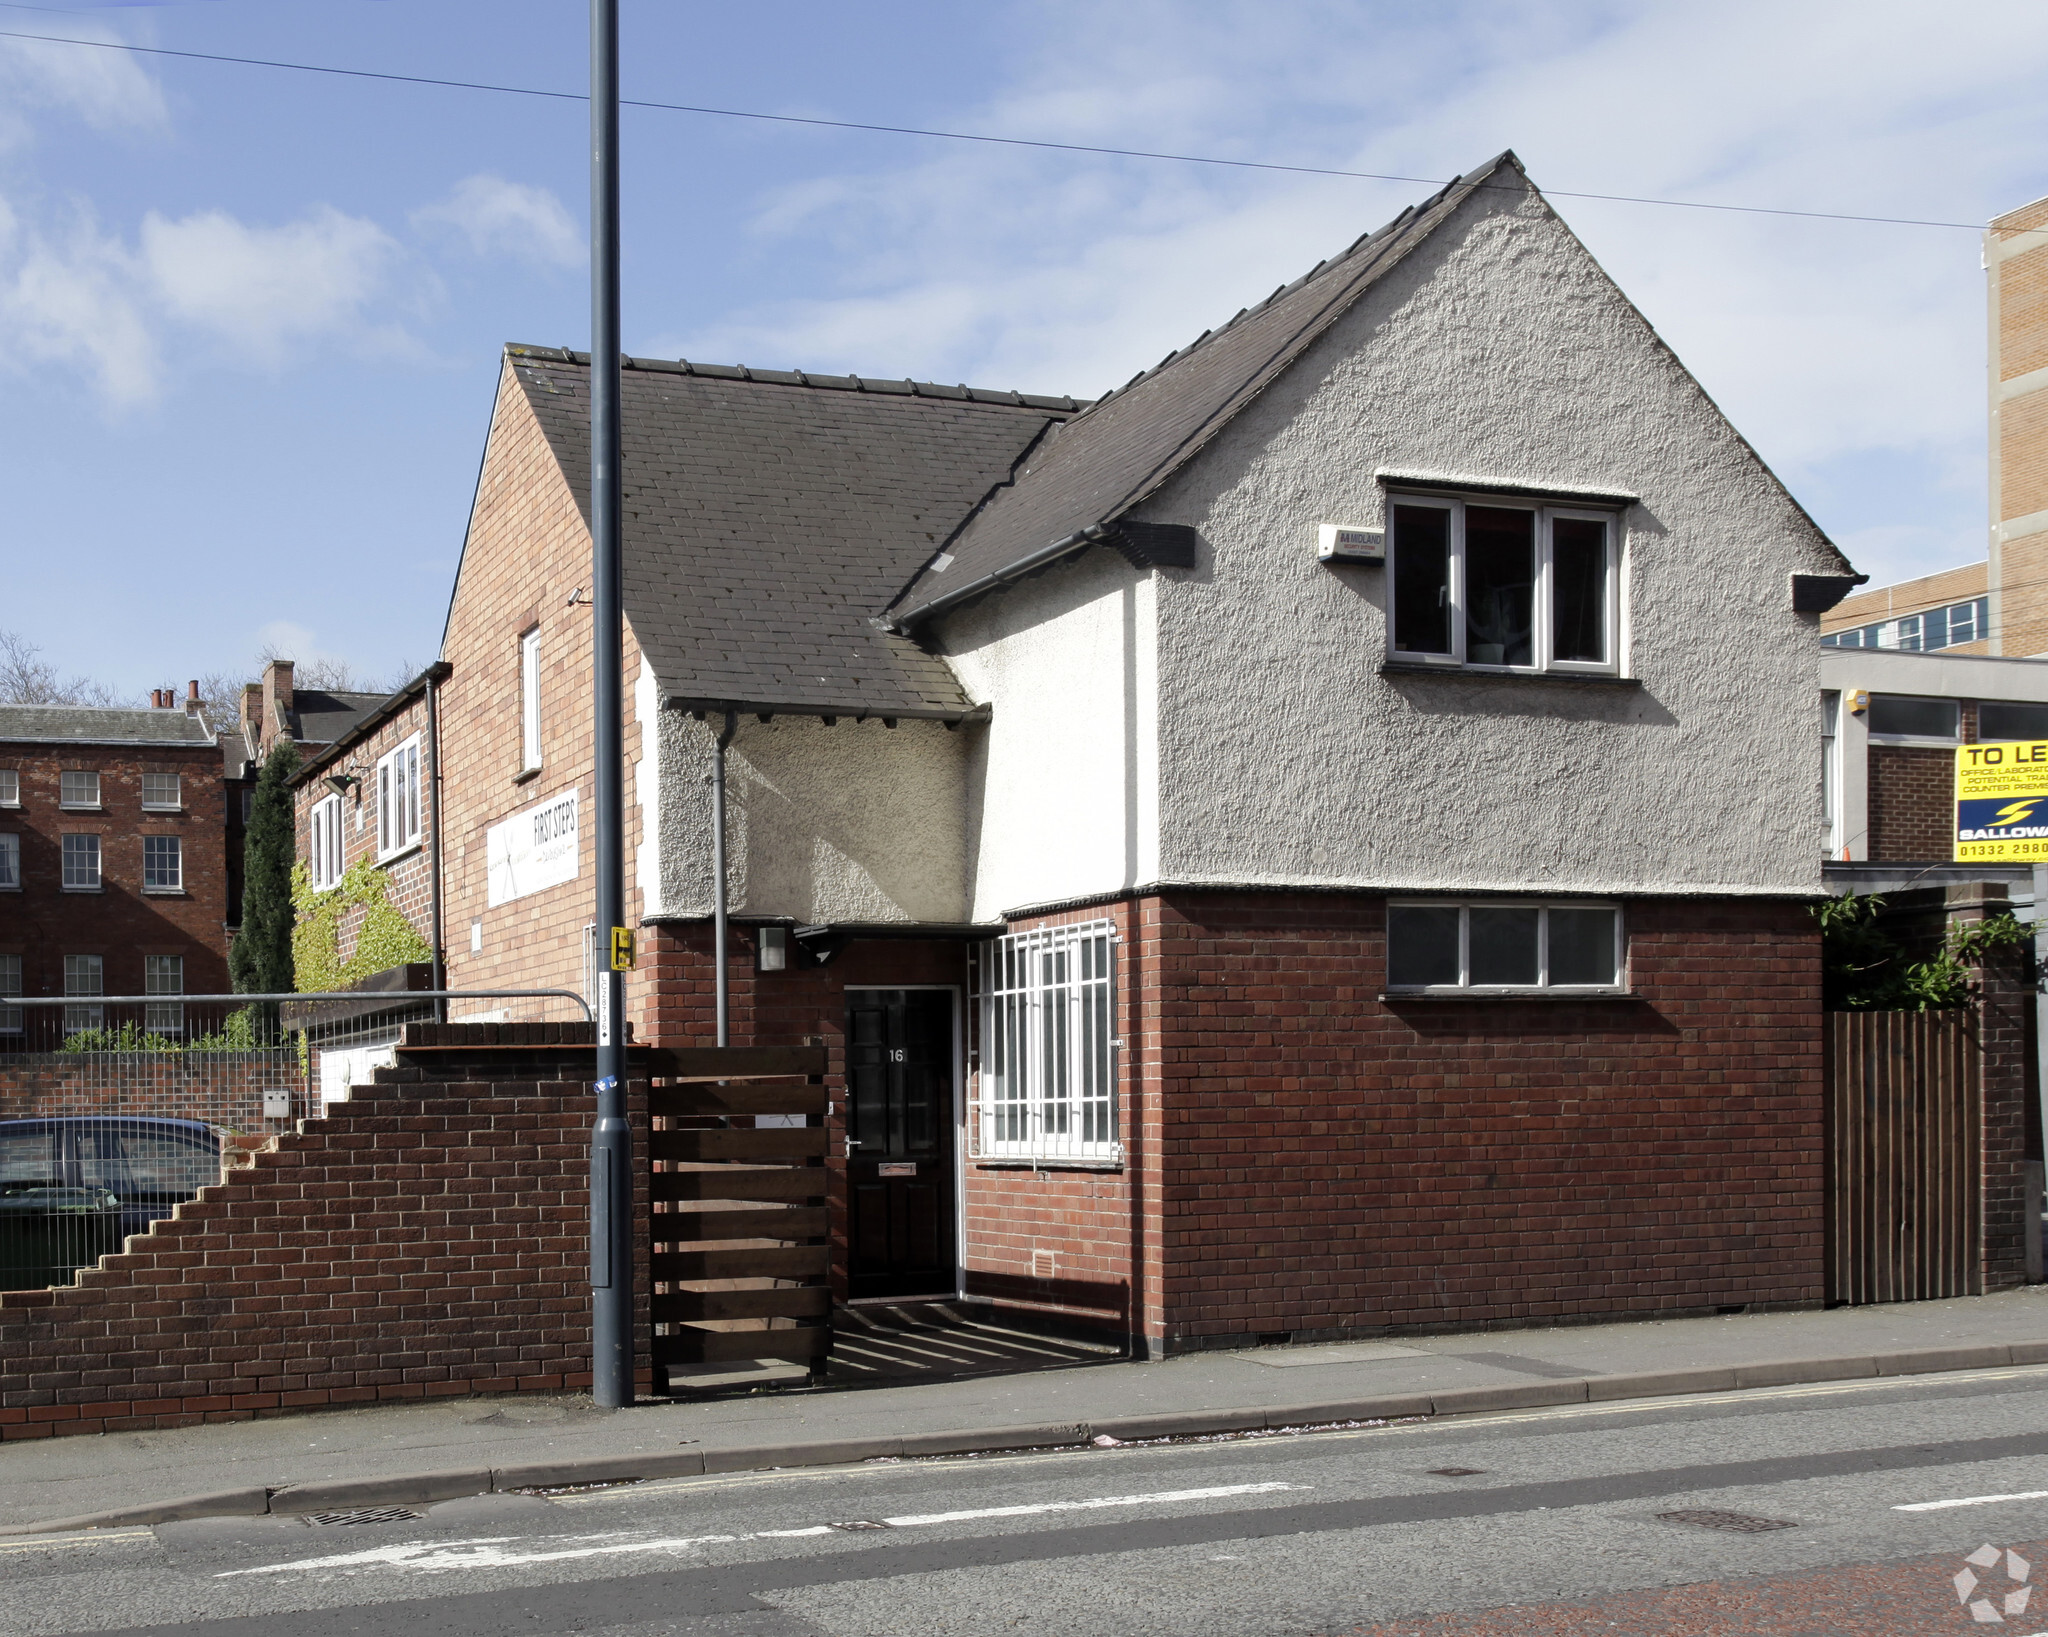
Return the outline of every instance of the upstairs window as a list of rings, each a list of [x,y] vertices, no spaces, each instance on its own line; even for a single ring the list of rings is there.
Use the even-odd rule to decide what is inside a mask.
[[[65,770],[60,773],[60,807],[68,809],[98,809],[101,804],[99,772],[91,770]]]
[[[143,838],[144,856],[143,888],[145,892],[169,893],[182,891],[182,838],[176,835],[166,836],[150,835]]]
[[[0,769],[0,807],[12,808],[20,806],[19,781],[18,770]]]
[[[0,890],[18,890],[22,887],[20,842],[20,835],[13,833],[0,833]]]
[[[2048,704],[1983,701],[1978,706],[1978,741],[2033,741],[2048,740]]]
[[[1875,737],[1919,739],[1955,743],[1960,737],[1960,715],[1958,701],[1951,699],[1874,693],[1870,695],[1866,723],[1868,733]]]
[[[419,844],[421,833],[420,745],[417,734],[379,760],[376,769],[379,859],[387,858]]]
[[[68,891],[99,891],[102,885],[101,864],[101,838],[96,834],[66,834],[61,837],[62,887]]]
[[[142,776],[142,806],[145,811],[176,811],[181,809],[181,775],[175,772],[145,772]]]
[[[1613,991],[1620,986],[1622,965],[1621,920],[1618,905],[1579,902],[1537,903],[1502,901],[1464,903],[1434,900],[1390,903],[1388,910],[1388,990],[1403,992]]]
[[[331,890],[340,884],[343,871],[343,804],[340,795],[330,795],[317,802],[311,810],[309,822],[309,875],[312,888],[319,891]]]
[[[984,948],[980,1077],[980,1153],[989,1158],[1112,1160],[1118,1157],[1112,923],[1101,921],[1048,928],[996,939]]]
[[[19,997],[23,992],[23,957],[18,954],[0,954],[0,997]],[[0,1005],[0,1035],[18,1035],[24,1032],[23,1008]]]
[[[540,632],[537,627],[522,634],[520,639],[522,752],[521,770],[530,771],[542,766],[540,687]]]
[[[1979,641],[1988,637],[1988,598],[1977,598],[1947,606],[1832,633],[1820,639],[1825,646],[1879,648],[1927,652]]]
[[[1616,670],[1617,618],[1614,517],[1605,513],[1527,504],[1399,495],[1391,497],[1390,643],[1396,658],[1488,669],[1612,673]]]

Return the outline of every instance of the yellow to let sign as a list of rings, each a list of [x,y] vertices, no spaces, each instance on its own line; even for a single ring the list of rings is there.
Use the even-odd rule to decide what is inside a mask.
[[[634,933],[629,928],[615,927],[611,929],[611,969],[617,971],[629,971],[635,968],[636,958]]]
[[[2022,741],[1967,745],[1955,751],[1955,860],[1998,863],[2048,861],[2048,741]]]

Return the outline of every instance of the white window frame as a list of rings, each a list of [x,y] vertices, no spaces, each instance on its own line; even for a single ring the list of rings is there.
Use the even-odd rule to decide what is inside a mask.
[[[1465,496],[1390,490],[1386,494],[1388,559],[1384,577],[1387,655],[1392,662],[1508,674],[1572,674],[1615,677],[1621,674],[1621,584],[1624,556],[1620,513],[1606,508],[1555,503],[1475,492]],[[1532,664],[1516,666],[1475,663],[1467,660],[1465,508],[1469,505],[1531,512],[1537,570],[1532,595]],[[1450,652],[1444,653],[1398,648],[1395,612],[1399,535],[1394,510],[1398,505],[1448,511]],[[1552,556],[1554,520],[1590,520],[1604,525],[1606,542],[1605,606],[1603,612],[1604,662],[1555,659]]]
[[[415,734],[379,759],[375,771],[378,858],[381,863],[418,846],[423,832],[420,780],[420,736]]]
[[[1118,1013],[1115,922],[1101,920],[1041,928],[993,939],[981,950],[980,1034],[976,1100],[976,1158],[1103,1166],[1121,1163]]]
[[[1387,993],[1394,995],[1601,995],[1627,993],[1628,974],[1628,929],[1623,904],[1614,900],[1565,898],[1541,899],[1401,897],[1388,900]],[[1538,982],[1528,985],[1476,985],[1471,982],[1470,911],[1474,909],[1535,909],[1543,912],[1538,921]],[[1396,985],[1392,980],[1392,911],[1398,908],[1459,909],[1459,983],[1447,985]],[[1610,910],[1615,916],[1616,981],[1607,984],[1579,985],[1549,984],[1549,910]]]
[[[1822,713],[1822,737],[1821,796],[1824,858],[1832,860],[1839,856],[1843,848],[1841,802],[1841,695],[1839,691],[1824,690],[1821,697]]]
[[[144,994],[149,995],[184,995],[184,956],[144,955]],[[184,1007],[178,1004],[152,1003],[145,1005],[144,1029],[151,1034],[178,1035],[184,1032]]]
[[[182,795],[182,776],[177,772],[164,772],[160,770],[146,770],[141,774],[142,810],[150,812],[174,812],[183,810]],[[170,780],[171,794],[169,801],[158,798],[153,799],[149,793],[152,780],[163,781]]]
[[[540,769],[543,764],[541,706],[540,628],[536,626],[520,634],[522,771],[529,772]]]
[[[20,807],[20,786],[18,769],[0,769],[0,808],[12,809]]]
[[[142,889],[145,894],[178,894],[184,891],[182,868],[182,837],[177,835],[146,835],[142,838],[144,859]],[[174,867],[167,878],[161,873],[160,865],[152,866],[153,851],[159,861],[168,853]]]
[[[60,836],[60,853],[61,889],[68,892],[98,892],[104,889],[104,849],[102,837],[95,833],[65,833]],[[91,840],[92,846],[89,851],[92,861],[92,878],[89,883],[73,880],[72,851],[71,843],[75,840]],[[89,849],[79,848],[78,852],[83,856]]]
[[[102,809],[102,786],[100,773],[96,770],[84,769],[60,770],[59,783],[60,809],[76,811],[97,811]],[[69,781],[80,778],[89,778],[92,782],[92,795],[89,801],[72,799],[68,792]]]
[[[309,879],[311,887],[317,891],[331,890],[339,885],[343,871],[344,851],[344,817],[342,796],[334,793],[314,803],[309,815]]]
[[[104,957],[96,955],[64,955],[64,992],[67,998],[104,995]],[[105,1014],[103,1006],[65,1006],[63,1027],[67,1033],[104,1028]]]
[[[0,891],[19,891],[23,889],[22,875],[20,835],[14,832],[0,832]]]
[[[24,957],[19,953],[0,954],[0,997],[19,996],[24,992]],[[17,1035],[25,1032],[23,1008],[0,1005],[0,1035]]]

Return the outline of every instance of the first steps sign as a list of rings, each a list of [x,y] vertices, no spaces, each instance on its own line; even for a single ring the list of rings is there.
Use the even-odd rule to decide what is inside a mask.
[[[2031,863],[2048,860],[2048,740],[1970,744],[1955,751],[1955,859],[1959,861]]]

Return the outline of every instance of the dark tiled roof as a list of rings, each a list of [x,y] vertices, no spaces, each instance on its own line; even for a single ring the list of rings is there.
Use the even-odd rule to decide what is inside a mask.
[[[0,741],[18,742],[129,743],[174,743],[212,745],[215,737],[202,720],[186,715],[184,710],[0,705]]]
[[[324,745],[336,740],[383,702],[387,695],[380,693],[337,692],[312,688],[294,688],[291,713],[295,739],[305,745]]]
[[[1523,186],[1521,163],[1509,152],[1466,175],[1306,275],[1103,398],[1041,443],[1019,471],[1015,483],[993,495],[948,548],[954,559],[943,574],[921,573],[892,608],[892,617],[903,626],[988,584],[988,577],[1011,570],[1088,529],[1108,524],[1139,507],[1315,341],[1375,282],[1427,236],[1478,186]]]
[[[1076,401],[956,387],[633,359],[623,373],[625,611],[667,698],[873,715],[960,715],[969,704],[942,661],[869,623],[1049,426],[1081,407]],[[506,349],[518,387],[531,405],[587,520],[589,514],[588,355],[517,346]]]

